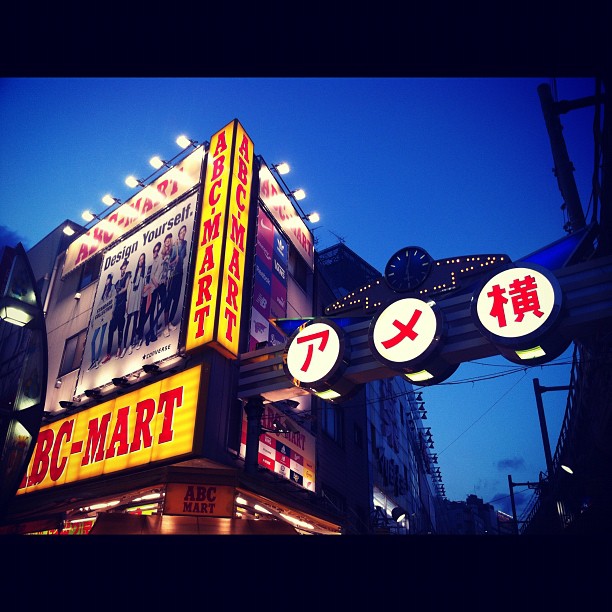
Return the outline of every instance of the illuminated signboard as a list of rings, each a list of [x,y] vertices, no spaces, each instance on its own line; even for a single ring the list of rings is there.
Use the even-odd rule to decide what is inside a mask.
[[[128,238],[105,252],[102,262],[100,277],[93,306],[75,394],[80,396],[85,390],[102,386],[116,377],[124,376],[141,369],[144,364],[153,363],[174,355],[178,352],[188,262],[191,250],[197,195],[193,194],[147,224]]]
[[[258,464],[308,490],[315,491],[315,439],[313,435],[299,426],[292,420],[269,404],[264,404],[264,411],[261,422],[262,428],[271,429],[274,421],[278,420],[291,431],[286,433],[276,433],[265,431],[259,435]],[[246,458],[247,419],[245,410],[243,411],[242,432],[240,450],[240,456]]]
[[[166,493],[164,503],[164,514],[171,515],[233,517],[235,491],[234,487],[228,486],[205,484],[195,484],[169,483],[166,488]]]
[[[187,351],[210,343],[224,355],[230,357],[237,357],[240,334],[243,286],[253,169],[253,143],[237,120],[233,120],[211,138],[204,187],[191,305],[186,344]]]
[[[140,223],[161,210],[199,183],[204,151],[204,147],[198,147],[188,156],[111,213],[108,217],[101,220],[68,246],[62,273],[62,278],[130,231]]]
[[[339,398],[345,398],[359,387],[342,377],[349,362],[350,354],[348,341],[342,329],[334,322],[328,319],[315,319],[300,326],[288,341],[283,357],[285,371],[295,386],[303,387],[323,399],[332,401]]]
[[[546,269],[536,264],[523,264],[510,267],[486,280],[472,298],[472,316],[475,324],[484,336],[497,347],[501,354],[511,361],[519,363],[529,361],[533,364],[549,361],[563,352],[571,342],[556,333],[555,328],[560,319],[562,311],[563,295],[557,279]]]
[[[458,367],[447,363],[439,357],[445,330],[444,319],[441,311],[433,300],[426,301],[416,298],[403,298],[389,303],[372,319],[368,336],[369,347],[375,359],[386,365],[403,373],[412,382],[422,384],[432,384],[440,382],[453,373]]]
[[[163,460],[189,455],[194,452],[194,434],[202,374],[202,365],[185,371],[109,401],[42,427],[39,434],[32,458],[18,492],[20,494],[83,480],[89,478],[109,474]]]
[[[248,351],[251,351],[262,345],[273,345],[285,343],[285,335],[269,320],[287,317],[287,287],[288,243],[275,226],[265,211],[259,206],[258,211],[253,289],[252,296],[250,330]]]
[[[388,364],[398,366],[413,362],[430,350],[440,335],[441,327],[440,318],[436,316],[432,304],[416,298],[406,298],[395,301],[380,312],[373,320],[371,334],[373,354]]]
[[[311,233],[289,199],[284,193],[265,164],[262,164],[259,172],[260,184],[260,191],[259,196],[302,257],[310,268],[314,270],[314,241]]]

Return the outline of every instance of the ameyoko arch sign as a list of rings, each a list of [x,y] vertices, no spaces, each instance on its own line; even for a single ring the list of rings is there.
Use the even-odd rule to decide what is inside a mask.
[[[542,266],[530,264],[505,264],[502,269],[486,275],[472,291],[470,313],[474,326],[504,357],[515,363],[535,365],[557,358],[571,342],[557,330],[563,315],[563,293],[556,277]],[[444,347],[449,327],[444,312],[436,302],[394,292],[397,296],[382,304],[371,320],[368,333],[368,346],[373,359],[420,385],[432,385],[441,382],[453,374],[460,364],[444,360]],[[285,352],[285,370],[292,383],[326,399],[343,399],[344,393],[340,389],[337,381],[341,379],[349,393],[356,385],[343,375],[350,362],[348,339],[337,322],[331,318],[304,323],[289,340]],[[324,390],[329,391],[324,397],[320,392]]]
[[[472,317],[477,328],[499,351],[505,358],[517,363],[523,363],[528,360],[533,364],[549,361],[563,352],[570,343],[554,332],[562,316],[563,304],[563,293],[555,276],[544,268],[533,264],[518,266],[511,266],[486,280],[474,294],[472,301]]]

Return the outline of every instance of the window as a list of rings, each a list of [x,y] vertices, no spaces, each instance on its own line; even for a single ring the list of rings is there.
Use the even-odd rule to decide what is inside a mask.
[[[80,367],[84,349],[87,329],[83,329],[82,331],[66,340],[58,377],[60,377]]]
[[[304,291],[307,291],[307,287],[308,267],[302,258],[297,253],[295,249],[291,248],[289,253],[288,264],[289,272]]]
[[[342,443],[342,416],[340,411],[337,406],[328,402],[323,402],[321,408],[321,427],[326,434],[335,441],[340,444]]]
[[[79,291],[93,282],[99,277],[102,259],[102,255],[98,255],[85,262],[81,268],[81,274],[77,290]]]

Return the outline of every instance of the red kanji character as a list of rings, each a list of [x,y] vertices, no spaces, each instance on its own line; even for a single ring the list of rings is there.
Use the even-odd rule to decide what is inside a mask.
[[[510,290],[509,295],[511,296],[514,313],[516,316],[516,322],[522,322],[525,312],[533,312],[538,318],[542,317],[544,313],[540,309],[539,300],[537,290],[537,284],[533,276],[529,275],[522,279],[516,279],[510,285]]]
[[[487,296],[493,298],[493,305],[490,314],[493,317],[498,318],[499,327],[505,327],[507,324],[504,309],[504,305],[509,301],[503,295],[506,291],[506,289],[502,289],[499,285],[494,285],[491,291],[487,293]]]
[[[298,337],[296,341],[298,345],[305,342],[313,341],[317,339],[321,340],[318,350],[322,352],[325,350],[329,337],[329,330],[328,329],[305,336]],[[313,343],[307,346],[307,354],[306,359],[301,369],[304,373],[308,370],[313,356]]]
[[[382,342],[383,348],[389,349],[395,346],[405,338],[408,338],[413,341],[418,335],[413,329],[415,325],[423,312],[419,310],[415,310],[409,322],[405,325],[396,319],[393,324],[400,332],[394,337]]]

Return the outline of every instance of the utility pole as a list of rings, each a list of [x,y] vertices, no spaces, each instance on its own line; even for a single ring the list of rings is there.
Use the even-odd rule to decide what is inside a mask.
[[[539,379],[534,377],[533,383],[542,439],[543,443],[547,472],[549,478],[552,477],[553,468],[553,464],[551,452],[550,443],[542,400],[542,394],[545,392],[552,391],[569,390],[571,386],[564,386],[546,387],[539,384]]]
[[[565,228],[570,234],[585,227],[585,219],[573,173],[575,168],[569,158],[565,141],[562,132],[563,128],[559,119],[559,112],[566,112],[572,108],[577,108],[594,103],[594,98],[582,99],[579,104],[563,103],[555,103],[548,84],[540,84],[537,89],[551,145],[553,160],[555,165],[554,170],[569,218]]]

